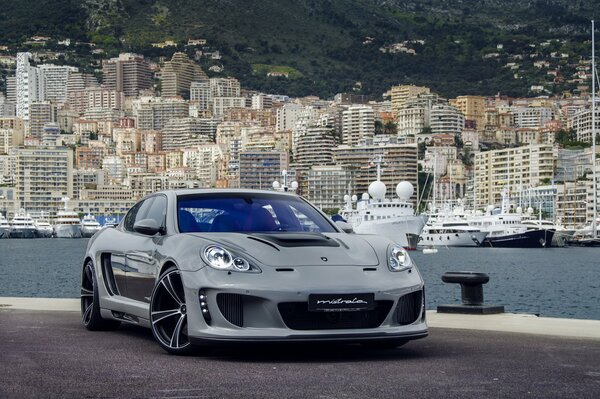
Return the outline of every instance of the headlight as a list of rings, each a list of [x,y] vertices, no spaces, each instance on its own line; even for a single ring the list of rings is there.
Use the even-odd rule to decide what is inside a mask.
[[[241,272],[260,272],[259,268],[251,265],[248,261],[241,257],[232,255],[232,253],[220,246],[212,245],[205,248],[203,252],[203,257],[204,259],[210,267],[220,270],[236,271]]]
[[[390,249],[388,259],[388,265],[391,271],[403,271],[411,269],[413,265],[412,261],[407,252],[403,247],[397,245],[393,245]]]

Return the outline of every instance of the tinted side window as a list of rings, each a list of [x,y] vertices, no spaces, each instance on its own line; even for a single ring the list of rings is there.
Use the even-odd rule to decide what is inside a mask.
[[[136,217],[143,203],[148,201],[141,201],[137,203],[129,210],[129,211],[125,217],[123,226],[125,230],[129,231],[133,231],[133,226],[135,222]]]
[[[155,198],[149,198],[140,202],[139,202],[131,208],[124,221],[124,226],[125,230],[133,232],[134,231],[133,227],[136,222],[145,219],[154,199]]]
[[[149,208],[147,214],[142,217],[145,219],[153,219],[157,222],[159,226],[165,226],[165,220],[167,208],[167,200],[165,196],[161,195],[156,195],[158,196],[154,197],[152,203]],[[142,220],[137,218],[136,218],[136,220]]]

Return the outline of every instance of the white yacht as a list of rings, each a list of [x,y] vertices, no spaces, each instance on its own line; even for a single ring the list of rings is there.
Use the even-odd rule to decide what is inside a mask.
[[[438,211],[433,204],[431,213],[419,240],[419,246],[430,247],[434,246],[474,247],[481,246],[488,234],[480,229],[469,225],[467,218],[474,214],[466,210],[463,205],[462,200],[459,199],[455,204],[447,203]]]
[[[9,234],[10,238],[37,238],[37,232],[34,221],[30,216],[24,209],[20,209],[14,217],[11,222],[11,229]]]
[[[95,233],[101,229],[101,225],[99,223],[96,219],[94,215],[89,213],[85,215],[81,221],[81,233],[83,237],[92,237]]]
[[[418,246],[433,246],[476,247],[482,245],[488,233],[468,224],[466,221],[456,220],[442,220],[431,223],[427,223],[423,230]]]
[[[595,247],[600,246],[600,229],[597,227],[600,226],[600,218],[597,218],[596,221],[595,226],[591,222],[589,225],[575,231],[570,240],[568,241],[568,245],[587,246],[593,246]],[[594,226],[596,229],[596,236],[594,236]]]
[[[361,200],[357,201],[357,196],[345,196],[345,205],[340,212],[341,217],[351,225],[356,234],[375,234],[384,236],[398,243],[407,249],[416,249],[419,237],[427,220],[427,216],[419,216],[415,215],[413,204],[409,201],[414,191],[412,183],[404,181],[399,183],[396,188],[397,199],[385,199],[386,187],[380,179],[380,167],[381,159],[375,162],[377,166],[377,180],[371,183],[368,189],[368,194],[364,193]],[[357,204],[353,208],[353,203]]]
[[[527,226],[522,223],[522,215],[519,207],[516,213],[509,213],[510,205],[507,192],[503,190],[502,197],[502,205],[500,213],[493,213],[493,206],[488,207],[486,215],[476,215],[468,218],[469,225],[476,227],[484,231],[489,233],[483,243],[483,246],[512,248],[546,248],[550,247],[554,234],[554,229],[546,229]]]
[[[55,236],[58,238],[82,238],[81,227],[81,222],[76,212],[69,210],[67,205],[70,198],[65,197],[61,199],[65,204],[63,209],[58,211],[56,217],[54,231],[55,229]]]
[[[54,229],[52,225],[50,224],[49,220],[45,218],[43,212],[40,218],[36,220],[35,219],[35,224],[37,231],[37,235],[42,238],[49,238],[53,236],[54,234]]]
[[[3,238],[9,238],[10,234],[11,227],[8,221],[4,215],[0,213],[0,239]]]

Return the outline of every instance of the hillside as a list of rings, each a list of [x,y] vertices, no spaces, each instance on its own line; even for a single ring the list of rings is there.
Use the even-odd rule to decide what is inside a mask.
[[[168,56],[177,48],[155,49],[151,43],[173,40],[180,44],[178,49],[194,54],[195,49],[182,47],[189,37],[208,39],[209,50],[219,50],[223,58],[217,61],[203,58],[199,60],[206,68],[215,64],[224,67],[222,74],[237,76],[246,87],[292,95],[315,94],[326,97],[342,91],[351,91],[378,97],[393,84],[406,83],[423,84],[448,97],[464,94],[490,94],[529,95],[531,85],[542,85],[547,93],[559,93],[577,86],[569,81],[581,57],[589,57],[589,16],[600,9],[597,2],[554,0],[524,1],[506,0],[416,0],[412,1],[390,0],[209,0],[192,2],[181,0],[35,0],[22,0],[6,4],[0,11],[0,43],[22,50],[29,48],[23,44],[31,35],[47,35],[57,39],[68,37],[80,41],[92,41],[109,56],[123,50],[139,52],[151,57]],[[532,65],[539,60],[549,61],[546,69],[558,70],[562,79],[548,78],[548,71]],[[72,54],[65,62],[80,64],[93,59],[88,54]],[[286,78],[266,76],[268,70],[289,70],[294,72]]]

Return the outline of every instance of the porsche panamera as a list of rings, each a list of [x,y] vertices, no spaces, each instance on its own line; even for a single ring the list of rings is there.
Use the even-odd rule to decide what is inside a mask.
[[[394,347],[427,336],[423,279],[409,254],[399,245],[380,236],[348,234],[312,204],[295,194],[271,191],[243,190],[196,189],[163,191],[144,197],[132,207],[119,225],[101,230],[90,239],[82,266],[81,307],[83,325],[90,331],[116,328],[122,323],[130,323],[150,328],[158,344],[169,353],[184,354],[202,344],[236,342],[345,341]]]

